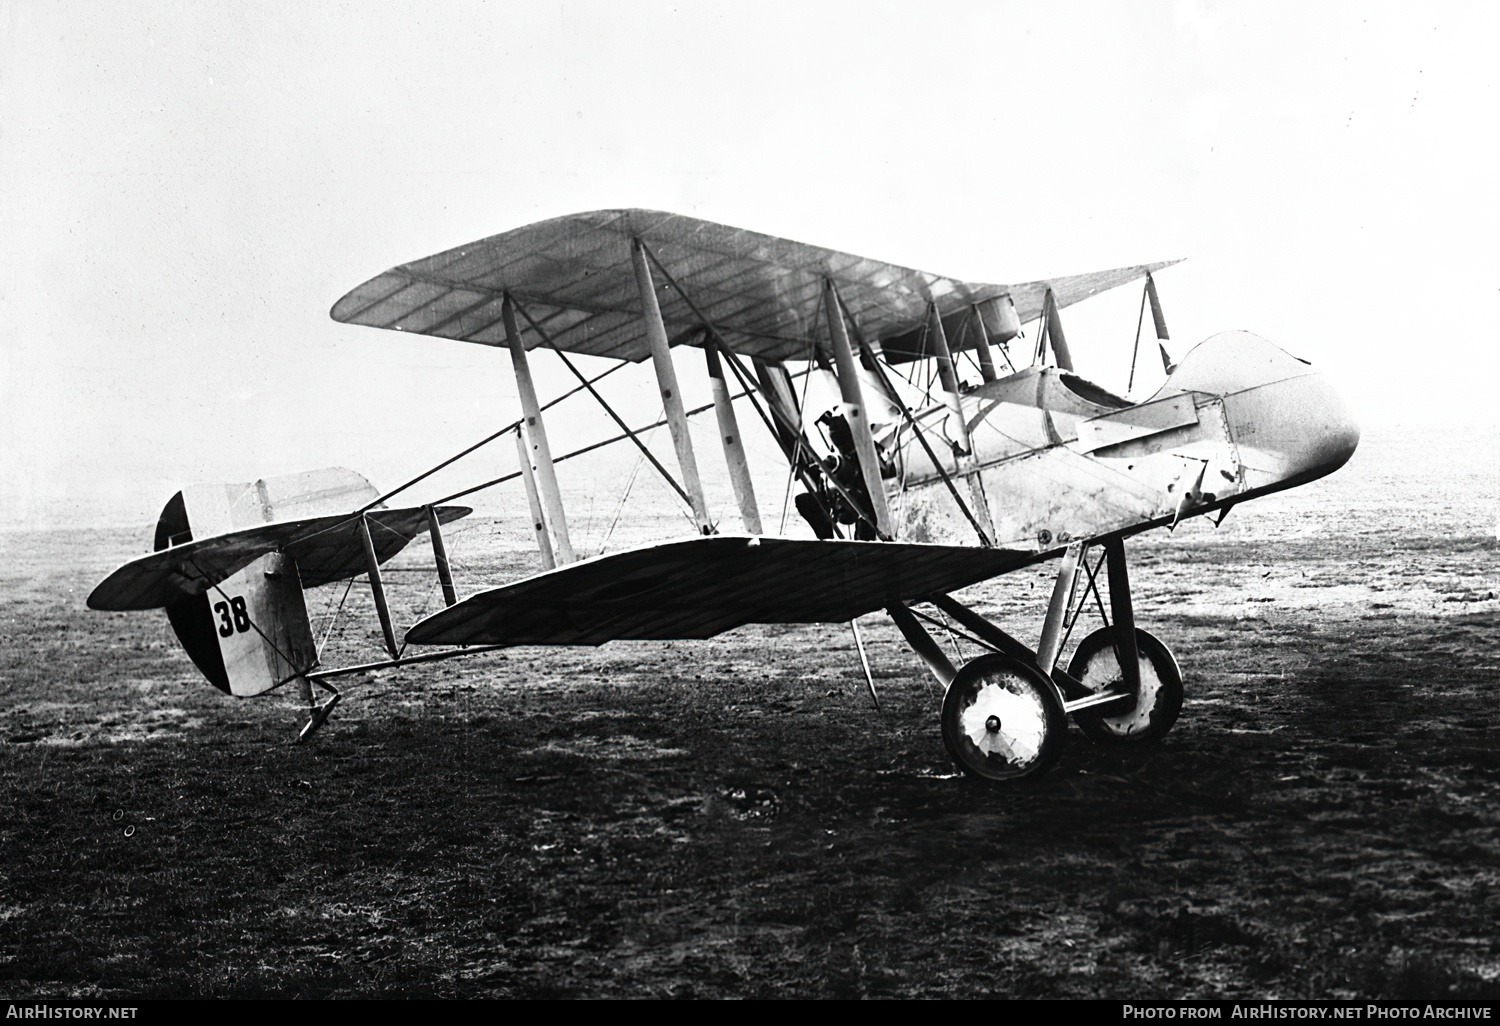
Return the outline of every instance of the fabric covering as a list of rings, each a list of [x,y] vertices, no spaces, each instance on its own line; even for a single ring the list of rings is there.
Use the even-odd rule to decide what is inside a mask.
[[[906,543],[772,538],[712,537],[650,546],[580,562],[475,595],[417,623],[405,636],[413,644],[594,645],[613,640],[704,639],[748,623],[844,622],[888,605],[958,589],[1038,560],[1032,552]]]
[[[99,610],[132,610],[161,608],[186,596],[201,594],[267,553],[282,551],[296,560],[304,589],[365,574],[368,564],[358,528],[359,516],[341,514],[304,520],[268,524],[201,539],[157,551],[124,564],[95,588],[86,601],[89,608]],[[414,537],[429,530],[426,507],[373,510],[367,514],[378,561],[382,563],[399,553]],[[449,523],[473,512],[466,506],[437,507],[440,523]]]
[[[353,289],[333,306],[331,316],[337,321],[492,345],[506,344],[500,302],[507,291],[564,351],[639,361],[649,356],[631,253],[632,238],[641,238],[736,353],[778,360],[807,359],[813,343],[829,355],[826,326],[819,311],[824,278],[833,279],[863,336],[871,342],[919,330],[931,299],[944,319],[965,317],[970,305],[1010,294],[1022,321],[1037,317],[1049,286],[1061,307],[1141,277],[1167,264],[1155,263],[1015,285],[973,283],[670,213],[635,209],[579,213],[531,224],[393,268]],[[670,337],[700,345],[698,317],[652,265],[661,313]],[[517,317],[527,349],[543,345],[540,335]],[[955,349],[975,344],[974,336],[955,333],[948,340]]]

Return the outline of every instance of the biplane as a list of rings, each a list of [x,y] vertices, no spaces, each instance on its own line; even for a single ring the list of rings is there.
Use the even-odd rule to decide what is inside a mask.
[[[872,697],[878,703],[857,620],[882,610],[944,689],[939,718],[946,750],[965,773],[997,784],[1038,775],[1057,759],[1070,717],[1093,742],[1139,745],[1169,732],[1183,703],[1183,677],[1167,645],[1134,622],[1125,539],[1311,481],[1340,468],[1358,445],[1358,428],[1341,398],[1309,364],[1247,331],[1217,333],[1171,364],[1154,263],[1014,285],[972,283],[674,214],[615,209],[545,220],[395,267],[354,288],[331,308],[334,321],[507,349],[521,405],[517,421],[386,493],[351,471],[329,470],[244,484],[187,487],[168,502],[156,527],[155,550],[116,569],[87,599],[95,610],[165,609],[178,639],[208,681],[229,694],[250,697],[297,681],[311,709],[303,738],[325,722],[340,697],[331,677],[521,646],[599,645],[622,640],[704,639],[747,624],[850,623]],[[681,500],[694,525],[690,536],[582,559],[574,548],[554,465],[545,416],[529,365],[539,349],[561,361],[618,426]],[[1152,395],[1132,401],[1076,373],[1059,311],[1108,289],[1143,281],[1130,388],[1148,307],[1167,379]],[[458,596],[441,529],[471,511],[452,501],[514,478],[523,483],[543,572]],[[321,667],[303,591],[360,576],[368,581],[389,658],[342,667]],[[1059,563],[1039,639],[1033,648],[954,596],[967,586],[1052,559]],[[669,470],[573,360],[579,354],[653,368],[677,466]],[[398,634],[383,590],[381,565],[425,532],[445,605]],[[785,459],[801,536],[766,533],[739,423],[742,413],[758,420]],[[481,446],[507,436],[516,440],[518,470],[429,503],[392,508],[391,500]],[[735,532],[711,519],[688,417],[712,409],[740,521]],[[677,376],[695,349],[712,390],[712,407],[688,411]],[[986,653],[956,667],[930,630],[941,623],[981,646]],[[1102,624],[1061,657],[1091,594]],[[806,383],[816,375],[839,399],[811,409]]]

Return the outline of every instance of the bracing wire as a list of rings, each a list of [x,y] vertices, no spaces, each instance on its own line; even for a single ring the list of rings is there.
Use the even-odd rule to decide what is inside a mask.
[[[612,536],[622,514],[629,496],[640,470],[645,462],[644,454],[640,454],[637,459],[627,480],[616,510],[603,539],[600,544],[597,555],[603,554]],[[651,435],[647,434],[644,440],[649,444]]]
[[[1100,615],[1107,627],[1109,621],[1104,615],[1102,601],[1099,597],[1095,581],[1098,571],[1103,564],[1106,554],[1102,552],[1093,567],[1089,568],[1086,556],[1081,560],[1079,568],[1087,572],[1088,586],[1080,597],[1076,610],[1071,610],[1071,616],[1066,622],[1066,628],[1058,647],[1059,653],[1064,649],[1078,621],[1082,616],[1091,590],[1099,606]]]
[[[807,361],[808,367],[803,383],[802,394],[797,412],[799,432],[790,463],[781,512],[779,533],[785,535],[792,484],[796,475],[796,468],[801,458],[806,429],[806,408],[807,396],[812,375],[812,365],[815,355],[817,331],[824,305],[820,298],[815,311],[809,336]]]
[[[959,665],[961,665],[966,661],[958,641],[947,614],[943,613],[942,619],[944,629],[948,636]]]
[[[322,654],[337,624],[353,585],[355,579],[351,577],[347,582],[342,596],[328,621],[322,640],[318,644],[316,650],[320,662]],[[332,604],[330,595],[330,606]]]
[[[520,427],[521,421],[517,420],[395,488],[381,495],[356,512],[356,515],[368,512],[375,507],[489,443]],[[622,361],[591,379],[580,378],[581,384],[543,405],[539,409],[547,410],[585,389],[592,391],[592,385],[628,364]]]
[[[969,632],[959,628],[955,628],[950,625],[924,613],[915,608],[908,608],[912,615],[926,622],[935,627],[941,628],[948,632],[950,636],[956,634],[966,640],[987,651],[996,651],[995,647],[989,643]]]

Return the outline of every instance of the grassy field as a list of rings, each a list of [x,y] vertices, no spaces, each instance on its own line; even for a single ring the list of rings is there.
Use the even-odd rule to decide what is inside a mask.
[[[0,594],[0,995],[23,996],[559,996],[1500,997],[1500,716],[1495,707],[1500,630],[1491,453],[1435,468],[1411,439],[1372,439],[1330,480],[1238,510],[1217,533],[1199,522],[1131,546],[1139,622],[1172,645],[1187,678],[1188,703],[1172,735],[1148,750],[1101,749],[1072,731],[1060,768],[1028,788],[998,793],[952,777],[937,732],[937,689],[882,617],[866,620],[883,713],[870,708],[846,627],[746,628],[707,642],[609,645],[597,650],[525,650],[354,679],[334,720],[308,745],[291,744],[302,718],[291,695],[231,701],[201,681],[160,615],[89,613],[82,598],[106,571],[143,548],[146,529],[6,532]],[[1050,579],[1042,566],[969,590],[969,598],[1023,637],[1035,637]],[[532,561],[514,530],[479,522],[453,538],[468,584],[523,573]],[[334,659],[379,647],[366,594],[357,587],[328,651]],[[426,576],[393,573],[404,620],[435,601]],[[316,626],[341,592],[311,594]]]

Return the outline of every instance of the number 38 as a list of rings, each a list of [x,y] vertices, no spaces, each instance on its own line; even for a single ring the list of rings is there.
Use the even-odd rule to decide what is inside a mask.
[[[235,632],[247,632],[251,626],[244,597],[235,596],[226,603],[222,601],[214,604],[213,609],[218,613],[220,620],[218,632],[221,637],[231,637]]]

